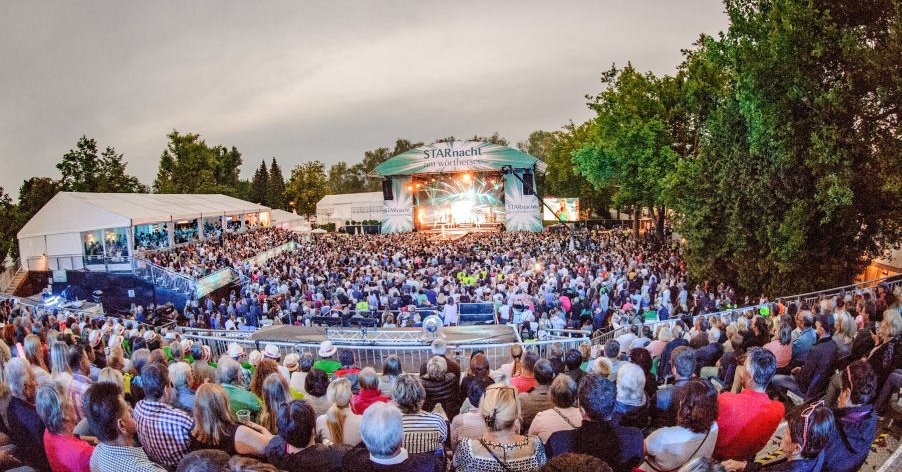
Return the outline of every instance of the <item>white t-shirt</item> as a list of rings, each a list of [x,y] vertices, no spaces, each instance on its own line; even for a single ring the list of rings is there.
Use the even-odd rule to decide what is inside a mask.
[[[708,435],[704,433],[696,433],[682,426],[666,427],[658,429],[649,435],[645,441],[646,461],[639,466],[643,470],[649,472],[656,472],[654,468],[661,470],[677,470],[694,457],[711,457],[715,447],[717,439],[718,427],[716,422],[714,422]],[[654,467],[653,469],[649,464],[650,462]]]
[[[344,430],[343,428],[344,441],[341,443],[350,446],[355,446],[361,442],[360,428],[362,416],[351,413],[350,407],[345,410]],[[333,442],[327,423],[327,419],[326,415],[320,415],[316,421],[316,432],[323,438]]]

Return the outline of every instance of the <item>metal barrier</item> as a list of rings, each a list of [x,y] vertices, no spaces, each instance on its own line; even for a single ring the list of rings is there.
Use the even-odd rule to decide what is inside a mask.
[[[192,278],[171,270],[152,263],[144,259],[136,259],[134,266],[134,275],[149,281],[154,285],[181,293],[193,297],[197,289],[197,282]]]
[[[785,297],[778,297],[787,301],[804,302],[810,305],[826,297],[831,297],[839,295],[844,295],[849,292],[857,292],[863,290],[871,290],[880,284],[885,284],[893,291],[897,285],[902,285],[902,275],[896,275],[857,283],[849,285],[820,291]],[[696,315],[693,320],[700,316],[708,317],[712,316],[721,317],[727,317],[732,320],[751,311],[758,311],[763,307],[771,304],[759,304],[711,313]],[[609,331],[597,334],[592,337],[592,344],[602,344],[628,332],[629,326],[622,326]],[[663,321],[657,321],[649,323],[643,323],[644,326],[650,326],[654,334],[662,326],[667,325],[671,328],[679,318],[673,318]]]

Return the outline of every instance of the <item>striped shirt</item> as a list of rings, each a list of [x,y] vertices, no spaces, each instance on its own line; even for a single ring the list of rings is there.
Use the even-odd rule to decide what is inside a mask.
[[[434,413],[421,411],[417,413],[403,415],[403,424],[404,438],[403,447],[410,453],[431,453],[443,448],[448,438],[448,429],[447,424],[444,418]]]
[[[187,454],[190,442],[190,432],[193,426],[193,420],[188,414],[165,403],[142,400],[137,405],[133,412],[133,417],[137,424],[137,431],[138,437],[148,456],[155,462],[167,468],[175,468],[183,456]]]

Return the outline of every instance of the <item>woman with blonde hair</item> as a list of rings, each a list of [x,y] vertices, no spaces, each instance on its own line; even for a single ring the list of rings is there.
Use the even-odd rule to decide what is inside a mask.
[[[11,352],[7,344],[2,340],[0,340],[0,421],[2,421],[3,430],[8,431],[7,410],[10,399],[10,391],[4,371],[5,365],[12,359]]]
[[[25,357],[31,366],[37,383],[42,383],[50,379],[49,371],[45,363],[44,354],[40,338],[37,335],[31,334],[25,337],[24,344]]]
[[[262,404],[259,421],[261,425],[274,435],[278,433],[278,413],[280,408],[291,401],[290,387],[284,377],[276,373],[269,375],[263,383],[262,392]]]
[[[68,347],[65,343],[57,341],[53,341],[50,348],[51,373],[50,378],[59,383],[64,389],[68,389],[73,378],[71,370],[68,363],[67,355]]]
[[[485,431],[480,438],[461,439],[453,455],[453,468],[459,472],[473,472],[489,470],[502,470],[514,472],[536,470],[546,463],[546,453],[539,437],[518,435],[514,428],[520,414],[520,406],[517,392],[514,387],[504,384],[495,384],[487,388],[479,406],[479,411],[485,424]]]
[[[265,448],[273,436],[261,426],[250,422],[240,424],[235,422],[230,415],[230,408],[228,396],[223,388],[217,384],[206,383],[200,386],[196,392],[194,414],[195,425],[190,434],[189,450],[212,449],[220,449],[231,455],[251,455],[259,457],[263,457]]]
[[[522,365],[521,361],[524,351],[522,346],[518,344],[513,344],[510,348],[510,354],[512,359],[511,363],[504,364],[499,368],[505,376],[507,380],[509,380],[514,377],[522,375]]]
[[[350,446],[355,446],[361,442],[360,427],[362,416],[353,413],[350,405],[353,395],[350,380],[344,377],[339,377],[330,383],[327,389],[326,397],[331,404],[326,414],[318,417],[316,421],[316,427],[317,435],[334,444],[344,444]]]

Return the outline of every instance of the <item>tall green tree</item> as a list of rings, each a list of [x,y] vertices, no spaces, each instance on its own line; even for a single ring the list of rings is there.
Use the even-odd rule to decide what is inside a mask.
[[[83,136],[76,142],[76,148],[68,151],[56,167],[61,173],[60,188],[65,191],[88,192],[126,193],[146,192],[148,189],[134,176],[127,174],[123,155],[119,153],[112,147],[107,147],[99,154],[96,140]]]
[[[17,233],[20,228],[16,205],[14,205],[11,197],[0,186],[0,264],[9,256],[13,258],[18,257]]]
[[[269,172],[267,168],[265,159],[258,168],[251,181],[251,188],[250,195],[251,201],[260,204],[267,205],[268,203]]]
[[[274,157],[273,157],[269,171],[267,182],[267,202],[270,207],[276,209],[287,209],[288,207],[285,195],[285,182],[279,165]]]
[[[702,38],[686,59],[690,123],[699,123],[698,148],[679,164],[670,184],[672,199],[682,219],[678,228],[688,240],[689,271],[697,278],[722,279],[732,277],[743,291],[776,295],[848,284],[875,255],[902,240],[902,134],[899,127],[902,102],[902,82],[898,81],[902,42],[899,2],[884,1],[864,2],[850,1],[820,2],[730,0],[726,2],[731,28],[718,38]]]
[[[19,195],[17,207],[17,212],[19,228],[23,226],[48,202],[61,190],[61,183],[50,178],[33,177],[24,181],[19,190]]]
[[[154,191],[158,193],[220,193],[235,196],[241,196],[238,186],[240,167],[242,160],[241,154],[235,147],[227,148],[221,145],[213,146],[208,145],[199,134],[191,133],[183,134],[174,129],[167,137],[169,141],[166,148],[161,155],[157,176],[153,185]]]
[[[619,208],[630,208],[636,216],[644,208],[648,208],[655,217],[657,238],[663,239],[666,212],[665,195],[667,176],[674,170],[679,156],[674,147],[674,140],[668,118],[675,113],[667,108],[668,102],[663,99],[666,82],[650,73],[641,73],[629,64],[623,70],[613,67],[601,75],[605,89],[588,104],[597,114],[595,119],[596,141],[573,153],[573,158],[582,173],[598,188],[607,185],[615,186],[614,203]]]
[[[352,171],[352,167],[346,162],[342,161],[332,165],[329,169],[327,180],[328,180],[328,193],[333,194],[342,194],[363,192],[365,187],[365,180],[356,171]]]
[[[289,200],[294,202],[294,206],[299,214],[309,217],[316,214],[316,205],[327,192],[327,178],[324,164],[318,160],[314,160],[295,166],[286,187],[286,195]]]

